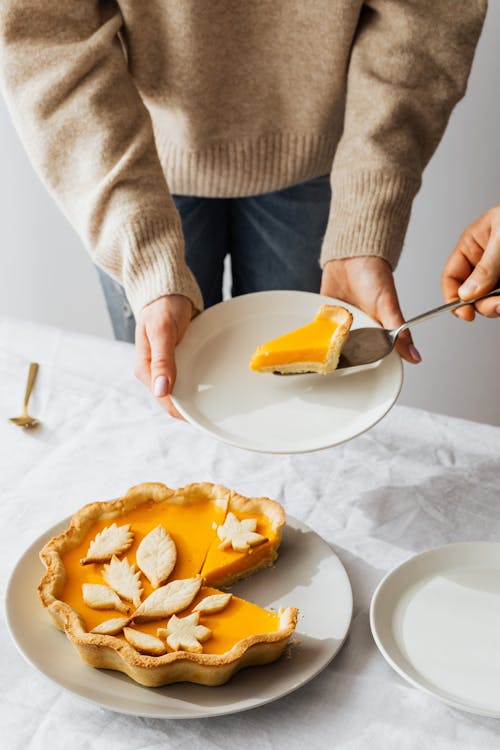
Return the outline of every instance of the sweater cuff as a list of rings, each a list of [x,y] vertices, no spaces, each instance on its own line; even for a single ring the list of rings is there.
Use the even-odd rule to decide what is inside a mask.
[[[412,202],[420,186],[420,180],[408,175],[396,173],[364,171],[355,173],[332,175],[332,198],[329,219],[321,254],[321,267],[329,260],[358,256],[376,256],[386,259],[394,271],[401,252],[410,216]]]
[[[131,221],[125,221],[116,239],[122,261],[121,281],[136,319],[144,306],[167,294],[178,294],[186,296],[191,300],[196,312],[203,310],[203,299],[198,285],[184,258],[184,241],[180,222],[170,221],[162,217],[137,218]]]

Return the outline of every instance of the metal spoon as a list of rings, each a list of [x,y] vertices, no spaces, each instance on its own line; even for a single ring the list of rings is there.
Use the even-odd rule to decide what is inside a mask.
[[[392,330],[369,327],[355,329],[349,333],[345,342],[337,369],[359,366],[373,363],[385,357],[392,352],[399,334],[414,325],[446,311],[450,311],[467,304],[473,304],[488,297],[500,295],[500,287],[488,293],[481,295],[466,302],[459,300],[436,307],[405,322],[397,328]]]
[[[30,416],[27,410],[30,397],[36,378],[39,366],[38,363],[31,363],[29,369],[28,377],[25,394],[23,408],[23,414],[18,417],[14,417],[10,418],[10,421],[15,424],[24,428],[33,428],[39,424],[38,420]]]

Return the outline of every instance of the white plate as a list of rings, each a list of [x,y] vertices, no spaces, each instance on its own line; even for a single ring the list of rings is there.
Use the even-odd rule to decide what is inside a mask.
[[[500,718],[500,543],[468,542],[453,544],[427,551],[412,558],[385,577],[377,588],[372,599],[370,615],[372,632],[379,649],[390,665],[411,684],[456,708],[477,714]]]
[[[186,683],[180,683],[158,688],[143,687],[119,672],[95,669],[82,662],[64,634],[55,628],[37,597],[36,588],[44,570],[38,556],[39,551],[50,538],[67,528],[68,519],[49,530],[23,554],[12,574],[7,591],[6,603],[7,621],[11,636],[22,654],[29,663],[60,686],[85,699],[111,710],[144,717],[185,719],[214,716],[239,712],[271,702],[301,687],[325,668],[339,650],[347,635],[352,615],[352,592],[347,574],[339,559],[324,540],[302,523],[288,517],[278,560],[273,569],[265,570],[233,587],[235,593],[266,608],[293,605],[300,609],[296,637],[299,642],[291,647],[290,658],[285,656],[271,665],[243,669],[225,685],[215,688]]]
[[[343,371],[326,375],[275,376],[251,371],[248,364],[256,347],[263,342],[309,322],[323,303],[344,304],[353,314],[353,328],[378,325],[361,311],[337,300],[306,292],[272,291],[240,296],[211,307],[192,322],[176,353],[178,374],[172,400],[186,419],[222,441],[245,449],[275,453],[292,453],[318,450],[349,440],[371,427],[386,414],[398,397],[402,383],[402,365],[399,355],[394,352],[378,364],[354,373]]]

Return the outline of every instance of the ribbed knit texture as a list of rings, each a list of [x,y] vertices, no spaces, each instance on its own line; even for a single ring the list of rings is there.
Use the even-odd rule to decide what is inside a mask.
[[[179,222],[170,223],[162,216],[152,216],[127,220],[116,234],[114,253],[112,247],[106,257],[125,258],[130,267],[126,268],[110,265],[105,269],[114,277],[124,279],[126,294],[137,319],[146,298],[150,302],[174,290],[176,294],[182,294],[189,298],[197,311],[203,310],[203,300],[198,286],[191,272],[185,264],[183,254],[183,238]]]
[[[175,185],[175,192],[184,195],[205,195],[213,197],[236,197],[255,195],[280,189],[330,172],[335,152],[336,141],[332,136],[311,134],[298,134],[277,132],[260,136],[254,140],[246,139],[208,144],[203,150],[181,150],[172,143],[158,144],[160,159],[164,165],[168,184]]]
[[[419,187],[419,181],[406,175],[371,172],[356,172],[352,174],[337,174],[333,183],[332,200],[329,220],[321,254],[321,266],[330,259],[367,255],[373,255],[386,259],[394,270],[397,263],[408,223],[413,199]]]
[[[183,237],[171,193],[216,197],[237,197],[274,191],[331,172],[333,202],[321,260],[362,254],[379,255],[395,266],[401,250],[412,204],[423,170],[441,138],[454,105],[465,92],[469,69],[486,10],[486,0],[405,0],[397,3],[386,0],[229,0],[2,0],[0,7],[0,68],[2,87],[17,128],[38,173],[84,241],[95,261],[123,284],[137,317],[143,306],[165,293],[185,293],[200,310],[202,297],[184,259]]]

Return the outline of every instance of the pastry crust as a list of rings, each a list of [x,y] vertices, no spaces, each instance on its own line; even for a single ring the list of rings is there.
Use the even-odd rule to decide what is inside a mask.
[[[264,559],[258,561],[253,565],[245,567],[245,570],[233,575],[226,576],[222,578],[211,578],[210,585],[217,587],[227,587],[239,580],[243,579],[252,575],[261,569],[272,566],[278,555],[278,550],[281,540],[281,533],[286,521],[285,513],[281,505],[265,497],[260,497],[248,498],[233,492],[228,507],[228,511],[232,512],[249,514],[256,513],[263,513],[270,519],[273,530],[276,535],[276,541]]]
[[[94,667],[100,668],[113,669],[124,673],[140,684],[151,687],[156,687],[177,682],[187,681],[212,686],[222,685],[243,667],[266,664],[274,661],[281,655],[296,626],[298,609],[289,607],[280,612],[280,630],[273,633],[251,636],[241,640],[229,651],[223,655],[193,653],[185,651],[177,651],[154,657],[140,653],[129,644],[113,636],[91,634],[85,631],[79,618],[73,624],[72,630],[64,629],[84,662]]]
[[[315,361],[311,362],[304,361],[278,365],[266,366],[257,367],[259,372],[271,372],[285,374],[312,373],[310,372],[325,374],[333,371],[337,368],[341,352],[351,326],[353,318],[352,314],[345,308],[337,305],[332,305],[326,304],[321,306],[314,319],[328,319],[337,324],[329,343],[326,358],[324,362],[319,362]]]
[[[64,631],[84,661],[93,667],[119,670],[141,684],[153,687],[181,681],[188,681],[208,685],[221,685],[242,667],[272,662],[280,656],[296,626],[298,609],[291,607],[279,611],[279,629],[271,633],[257,634],[239,640],[230,650],[223,654],[197,653],[176,651],[157,656],[142,654],[125,640],[114,635],[104,635],[88,632],[82,617],[67,603],[61,599],[67,576],[62,556],[79,545],[97,521],[116,521],[125,513],[151,501],[184,504],[200,502],[200,498],[216,501],[227,509],[242,513],[262,513],[268,517],[277,535],[277,541],[270,558],[221,583],[225,585],[272,562],[276,556],[285,516],[283,508],[277,503],[267,498],[246,498],[220,485],[205,483],[195,483],[173,491],[161,483],[145,483],[131,488],[122,498],[113,501],[95,502],[85,505],[72,518],[68,529],[48,542],[39,554],[46,571],[38,587],[39,598],[58,628]]]

